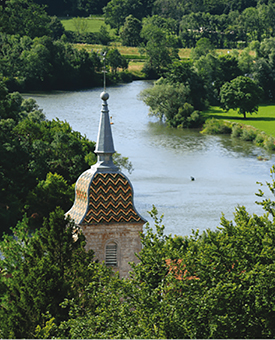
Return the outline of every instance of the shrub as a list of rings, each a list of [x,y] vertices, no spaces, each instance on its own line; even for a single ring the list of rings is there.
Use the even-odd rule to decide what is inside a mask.
[[[156,71],[150,64],[149,62],[145,62],[143,67],[142,71],[146,76],[147,79],[158,79],[159,77],[159,76]]]
[[[93,32],[79,33],[71,31],[66,31],[65,33],[66,41],[72,43],[80,43],[93,44],[97,44],[108,45],[111,40],[111,38],[102,34],[101,32]],[[65,37],[61,38],[64,39],[64,38]]]
[[[249,127],[245,127],[244,129],[243,127],[243,132],[241,136],[240,137],[241,140],[248,141],[254,141],[257,135],[257,132],[253,129]]]
[[[130,73],[127,71],[121,71],[119,74],[120,78],[123,83],[131,82],[133,78],[131,73]]]
[[[206,134],[216,135],[219,134],[231,134],[232,131],[232,127],[229,122],[226,122],[212,118],[205,121],[204,128],[201,132],[201,133]]]
[[[271,136],[267,138],[266,138],[264,142],[264,146],[267,150],[271,151],[275,150],[275,139]]]
[[[222,134],[230,134],[231,132],[231,137],[235,138],[239,138],[244,141],[249,141],[254,142],[257,146],[264,147],[268,151],[275,151],[275,138],[271,136],[266,135],[266,133],[255,128],[250,126],[243,126],[237,123],[232,123],[232,125],[227,121],[223,121],[212,118],[207,120],[201,132],[203,134],[209,134],[213,135]]]
[[[235,138],[240,137],[242,135],[243,131],[240,125],[238,124],[233,124],[232,129],[232,131],[231,136]]]
[[[204,123],[205,119],[204,115],[199,111],[194,111],[194,109],[192,105],[186,102],[183,106],[179,108],[177,114],[166,117],[166,120],[167,126],[177,128],[195,128],[199,127]]]
[[[263,132],[259,132],[261,133],[258,133],[255,139],[255,142],[257,146],[263,146],[264,142],[266,138],[266,134]]]
[[[200,111],[194,111],[187,119],[187,124],[186,122],[187,127],[192,128],[198,127],[204,123],[205,119],[205,118]]]

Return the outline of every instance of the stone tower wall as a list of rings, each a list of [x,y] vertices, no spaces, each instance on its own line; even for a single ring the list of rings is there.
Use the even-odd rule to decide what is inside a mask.
[[[115,242],[117,245],[117,253],[118,267],[112,267],[114,271],[119,271],[121,277],[129,277],[129,272],[131,268],[128,262],[133,262],[138,263],[138,260],[135,254],[140,252],[142,248],[140,237],[140,233],[143,229],[143,223],[129,223],[119,224],[114,224],[80,225],[81,228],[86,238],[86,249],[88,250],[92,249],[95,254],[95,258],[102,262],[106,260],[106,245],[111,242]]]

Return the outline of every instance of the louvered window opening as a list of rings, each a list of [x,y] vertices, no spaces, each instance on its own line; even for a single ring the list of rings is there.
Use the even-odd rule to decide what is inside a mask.
[[[111,243],[106,246],[106,265],[109,266],[117,266],[117,244],[115,243]]]

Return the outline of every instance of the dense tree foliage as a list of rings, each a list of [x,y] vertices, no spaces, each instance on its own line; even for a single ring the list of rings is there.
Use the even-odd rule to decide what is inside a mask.
[[[273,319],[274,299],[274,218],[274,201],[260,189],[257,195],[263,199],[258,203],[264,208],[264,216],[250,215],[243,206],[236,208],[234,222],[221,217],[221,226],[215,231],[207,230],[200,235],[195,231],[191,236],[181,237],[165,235],[161,217],[159,219],[155,208],[150,212],[155,222],[154,230],[148,224],[142,237],[143,249],[138,255],[140,263],[132,266],[131,279],[120,279],[105,267],[92,261],[92,254],[87,254],[83,249],[83,239],[80,234],[77,242],[73,241],[72,234],[74,225],[65,220],[61,211],[51,214],[50,218],[39,231],[29,237],[26,217],[14,230],[15,238],[6,235],[0,246],[5,257],[1,262],[1,337],[78,338],[255,338],[273,338],[275,334]],[[275,189],[275,181],[267,184],[273,194]],[[274,167],[271,171],[274,177]]]
[[[59,41],[54,41],[49,37],[45,36],[32,39],[26,36],[21,37],[18,35],[7,35],[1,34],[1,57],[0,72],[8,81],[9,88],[23,90],[34,90],[69,89],[95,85],[99,82],[96,70],[99,70],[101,66],[99,56],[94,52],[89,54],[85,49],[79,50],[73,48],[70,44]]]
[[[206,108],[208,104],[207,99],[208,94],[206,88],[206,83],[202,77],[198,73],[194,67],[192,61],[178,61],[178,60],[169,65],[167,72],[164,75],[165,79],[170,83],[176,85],[177,83],[184,84],[189,90],[189,98],[188,102],[193,106],[194,106],[195,110],[202,110]]]
[[[97,14],[102,14],[103,12],[102,10],[104,6],[106,6],[109,0],[80,0],[76,1],[70,0],[34,0],[34,2],[40,5],[46,5],[46,10],[49,15],[66,16],[85,16]]]
[[[161,76],[163,73],[172,62],[173,60],[178,59],[178,49],[177,38],[174,31],[174,22],[170,20],[164,19],[159,16],[153,16],[143,20],[143,24],[141,32],[141,36],[144,41],[144,45],[142,51],[146,53],[148,59],[146,61],[143,70],[147,77],[155,79],[157,77]]]
[[[205,55],[202,55],[194,61],[194,68],[197,74],[202,80],[204,82],[207,95],[209,102],[216,105],[219,103],[219,95],[221,86],[225,83],[228,82],[237,77],[244,74],[246,70],[242,71],[239,65],[240,56],[238,59],[238,55],[233,52],[225,55],[217,55],[214,50]]]
[[[117,34],[121,26],[123,26],[125,20],[129,15],[133,15],[136,18],[140,20],[144,18],[153,14],[153,6],[154,0],[112,0],[108,2],[107,6],[103,8],[104,13],[105,21],[108,24],[113,28],[117,30]]]
[[[50,35],[50,27],[49,27],[51,20],[45,11],[44,8],[36,4],[31,1],[21,0],[15,1],[7,1],[5,7],[0,8],[0,28],[2,33],[13,35],[17,34],[21,36],[27,35],[31,38],[40,37],[44,35]]]
[[[35,321],[41,322],[36,329],[36,336],[42,338],[188,338],[271,338],[275,337],[274,318],[274,263],[275,221],[274,200],[275,182],[273,178],[275,171],[274,166],[271,170],[272,180],[267,186],[271,192],[271,196],[260,189],[257,195],[262,199],[256,203],[262,206],[264,214],[259,216],[255,214],[250,215],[242,205],[236,208],[233,222],[222,216],[220,226],[215,230],[207,230],[200,234],[194,231],[191,235],[184,237],[165,235],[165,228],[154,207],[150,213],[154,222],[154,226],[147,225],[141,237],[143,247],[138,256],[140,263],[132,265],[131,278],[122,280],[116,275],[111,275],[107,268],[94,262],[86,268],[87,258],[77,244],[71,243],[70,252],[65,251],[70,243],[69,236],[71,230],[64,232],[64,219],[61,223],[61,213],[55,213],[44,227],[30,239],[24,231],[24,220],[16,229],[18,240],[6,237],[7,242],[0,245],[10,257],[1,264],[6,273],[14,272],[14,277],[2,277],[1,291],[5,301],[12,297],[9,304],[4,304],[5,308],[10,308],[11,313],[4,316],[5,320],[10,320],[13,314],[18,326],[10,325],[13,332],[6,332],[7,326],[2,326],[2,336],[14,336],[33,335]],[[52,274],[46,270],[44,275],[49,275],[49,281],[39,281],[35,275],[41,273],[44,261],[49,263],[60,282],[64,283],[61,272],[53,261],[62,243],[62,266],[64,275],[76,273],[67,279],[72,283],[75,291],[59,286],[63,294],[67,296],[62,304],[64,312],[54,303],[47,308],[55,314],[48,315],[49,321],[38,313],[44,312],[52,296],[51,290],[55,283],[50,280]],[[32,333],[25,333],[24,320],[19,319],[29,305],[30,312],[37,308],[37,314],[30,324]],[[83,282],[78,286],[77,268],[70,262],[75,259],[74,246],[82,254],[79,271],[85,273]],[[34,282],[34,291],[39,297],[33,306],[32,301],[33,293],[26,287],[25,282]],[[41,288],[49,292],[49,296],[38,294]],[[20,289],[14,290],[17,280],[21,280]],[[21,299],[18,307],[13,303],[20,295]],[[43,262],[40,253],[46,249],[46,256]],[[17,275],[22,271],[23,280]],[[26,259],[35,265],[31,267]],[[11,249],[17,250],[11,254]]]
[[[200,112],[209,106],[208,95],[204,80],[196,71],[191,62],[179,61],[177,60],[168,66],[167,70],[164,74],[164,77],[155,82],[153,87],[145,90],[140,94],[140,98],[150,107],[149,115],[153,115],[166,122],[168,126],[182,128],[193,128],[201,126],[205,120],[205,116]]]
[[[129,46],[139,46],[142,40],[140,34],[142,28],[141,21],[136,18],[132,15],[129,15],[125,20],[124,24],[120,30],[120,34],[119,34],[121,39],[122,45]]]
[[[65,32],[65,30],[59,19],[55,16],[49,17],[45,10],[45,6],[40,6],[32,1],[20,0],[14,1],[5,1],[5,6],[0,7],[0,30],[2,34],[7,35],[19,35],[20,37],[27,36],[32,39],[36,37],[49,36],[55,40],[60,39]]]
[[[210,1],[190,1],[182,0],[178,1],[156,0],[141,0],[137,1],[129,0],[81,0],[77,1],[67,0],[37,0],[31,1],[17,0],[15,1],[5,1],[6,6],[2,6],[3,16],[3,22],[8,34],[14,34],[22,32],[33,37],[48,34],[51,29],[49,24],[50,18],[45,15],[45,9],[51,16],[84,16],[104,13],[105,22],[118,32],[126,23],[126,18],[132,16],[141,21],[150,16],[157,15],[169,20],[174,19],[176,26],[176,32],[181,41],[181,45],[185,47],[195,47],[197,41],[207,37],[216,48],[231,48],[235,47],[242,48],[252,41],[257,40],[261,41],[266,38],[274,37],[275,31],[275,4],[273,0],[269,1],[254,0],[250,1],[237,0],[229,3],[224,0]],[[9,16],[12,24],[7,27]],[[137,33],[132,31],[134,37]],[[89,38],[96,39],[94,35]],[[24,22],[25,27],[21,28]],[[30,34],[25,30],[30,30]]]
[[[187,47],[195,47],[197,41],[203,38],[208,38],[216,48],[222,48],[243,47],[253,40],[257,40],[261,41],[266,38],[274,37],[275,32],[274,28],[275,6],[274,1],[265,2],[259,1],[234,1],[229,3],[223,0],[213,1],[172,1],[162,0],[133,2],[132,0],[111,0],[104,9],[106,22],[118,31],[125,23],[127,16],[132,15],[141,21],[148,16],[157,15],[167,19],[171,19],[175,20],[176,26],[176,31],[180,38],[182,46]],[[139,11],[142,3],[143,11]]]
[[[243,75],[251,77],[264,89],[264,100],[274,100],[274,72],[273,51],[275,6],[273,2],[256,2],[239,1],[229,5],[222,1],[193,3],[188,1],[181,2],[153,1],[113,0],[102,2],[101,6],[105,6],[105,18],[107,23],[116,28],[124,45],[134,46],[141,45],[140,51],[146,54],[146,62],[143,70],[147,78],[157,78],[164,75],[169,67],[178,57],[178,48],[183,46],[192,47],[191,55],[197,75],[203,80],[209,103],[219,104],[219,92],[222,85],[238,76]],[[0,41],[1,45],[1,55],[0,72],[8,81],[9,87],[14,90],[49,89],[66,89],[93,86],[99,84],[98,75],[101,65],[96,53],[75,49],[66,42],[83,42],[109,44],[111,37],[105,25],[101,27],[100,32],[90,33],[79,27],[78,32],[65,31],[57,17],[48,17],[42,4],[54,7],[53,3],[34,2],[23,0],[7,1],[0,8],[1,13],[0,22],[2,32]],[[224,58],[215,54],[215,47],[244,47],[248,46],[240,56],[236,51]],[[88,1],[74,2],[74,9],[92,6],[97,7],[99,3],[94,0]],[[130,80],[129,74],[121,76],[111,75],[110,81]],[[74,19],[77,25],[86,21],[78,17]],[[56,1],[56,9],[60,5],[64,5],[63,1]],[[68,9],[73,3],[67,2]],[[256,50],[256,59],[252,54]],[[62,41],[55,41],[62,36]],[[118,51],[112,51],[113,56]]]
[[[11,90],[27,91],[34,90],[73,89],[89,87],[99,85],[101,77],[99,73],[101,69],[100,57],[94,51],[79,50],[73,47],[70,42],[87,42],[106,44],[110,41],[110,36],[105,25],[101,27],[99,32],[95,33],[86,33],[81,24],[86,21],[80,18],[75,18],[75,24],[78,28],[76,32],[65,31],[63,26],[60,21],[56,16],[48,16],[43,5],[36,4],[31,0],[18,0],[14,1],[6,1],[4,6],[0,6],[0,26],[1,30],[0,39],[0,75],[6,79],[8,85]]]
[[[119,67],[120,69],[126,70],[128,67],[128,63],[125,57],[121,55],[119,51],[116,49],[111,49],[107,51],[106,58],[106,62],[110,67],[112,72],[116,73]]]
[[[49,121],[45,120],[45,116],[32,98],[25,100],[17,93],[9,94],[6,87],[1,82],[1,98],[0,102],[1,112],[1,131],[0,135],[1,143],[1,161],[0,165],[1,181],[1,233],[8,230],[10,226],[14,226],[21,217],[24,206],[35,225],[45,217],[59,204],[65,210],[69,209],[73,199],[73,192],[71,187],[82,172],[95,162],[94,144],[77,132],[73,131],[68,123],[57,120]]]
[[[0,250],[3,257],[0,261],[1,272],[0,277],[1,286],[0,333],[2,338],[34,338],[37,325],[43,326],[47,320],[47,312],[54,316],[58,323],[68,317],[68,311],[59,305],[66,298],[73,298],[76,303],[87,307],[88,304],[84,297],[86,285],[94,279],[93,270],[93,252],[84,250],[85,243],[84,236],[77,232],[73,223],[68,219],[64,219],[64,212],[57,209],[41,227],[38,231],[31,235],[28,234],[29,222],[26,216],[13,230],[13,234],[9,236],[5,235],[3,241],[0,242]],[[73,233],[78,234],[78,239],[72,237]]]
[[[227,110],[230,108],[236,110],[245,117],[247,113],[257,112],[258,104],[273,102],[275,97],[275,74],[274,70],[275,38],[264,39],[261,43],[257,41],[252,42],[249,46],[239,53],[236,49],[224,54],[218,54],[215,49],[212,49],[210,41],[205,38],[198,41],[197,46],[192,50],[194,59],[189,61],[181,61],[177,60],[167,66],[167,71],[162,73],[169,90],[173,85],[175,89],[174,97],[179,90],[177,83],[186,86],[187,91],[184,96],[179,96],[177,101],[174,98],[170,104],[165,89],[161,90],[160,82],[155,83],[154,88],[144,92],[141,97],[150,108],[150,112],[162,119],[164,116],[169,126],[179,127],[191,125],[182,122],[183,117],[178,116],[178,109],[186,103],[190,104],[195,110],[204,110],[209,105],[217,105]],[[202,120],[199,118],[198,126]],[[187,116],[191,114],[192,109]],[[203,117],[200,112],[200,117]]]

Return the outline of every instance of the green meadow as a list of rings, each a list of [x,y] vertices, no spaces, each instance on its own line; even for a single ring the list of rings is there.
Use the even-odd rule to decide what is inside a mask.
[[[105,18],[96,16],[98,17],[89,16],[91,17],[86,17],[76,18],[70,17],[66,18],[66,17],[59,18],[64,27],[66,31],[70,31],[77,32],[77,29],[75,23],[75,19],[79,19],[83,21],[85,25],[85,28],[83,32],[88,33],[95,33],[100,31],[101,26],[106,26],[110,34],[110,36],[114,38],[115,34],[115,29],[111,29],[110,26],[105,24],[104,19]]]
[[[252,114],[253,115],[247,114],[247,118],[243,120],[243,115],[238,114],[237,111],[231,110],[227,112],[218,107],[213,107],[208,110],[207,113],[210,117],[210,118],[214,118],[220,120],[226,120],[237,123],[252,126],[264,132],[268,135],[275,137],[275,105],[260,105],[257,115],[256,113]]]
[[[87,18],[82,18],[80,19],[85,20],[86,26],[87,24],[86,31],[87,32],[99,32],[101,26],[104,25],[104,18],[98,17],[89,17]],[[61,19],[60,17],[61,22],[66,30],[69,31],[76,31],[76,26],[75,28],[74,20],[75,18],[70,17],[66,18],[62,17]]]

